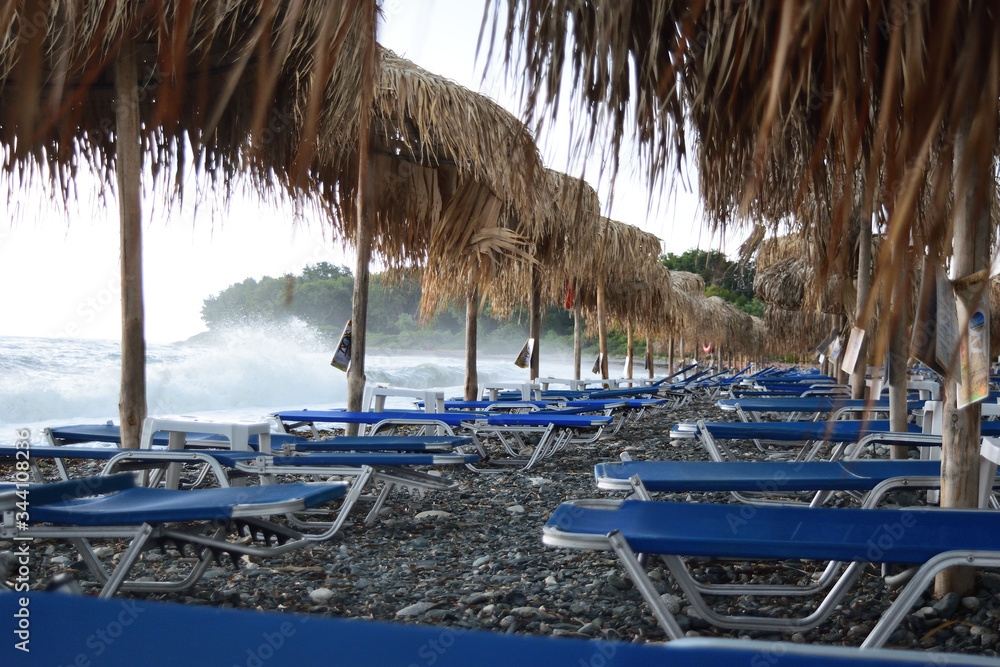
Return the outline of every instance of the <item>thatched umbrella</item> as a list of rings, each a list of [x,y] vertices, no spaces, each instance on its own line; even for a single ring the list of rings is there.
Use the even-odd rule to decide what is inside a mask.
[[[548,198],[541,203],[537,216],[540,223],[530,237],[532,251],[530,261],[517,260],[505,261],[499,271],[501,277],[488,291],[494,313],[502,315],[511,313],[523,303],[525,293],[529,295],[529,337],[536,339],[531,360],[531,379],[537,378],[539,371],[540,348],[539,339],[542,302],[565,303],[568,291],[575,295],[579,290],[579,282],[587,276],[587,267],[598,243],[600,231],[600,203],[596,191],[586,181],[547,168],[545,182]],[[574,297],[574,355],[575,377],[579,380],[583,320],[580,314],[580,299]]]
[[[123,3],[106,0],[30,2],[8,2],[0,13],[0,144],[4,148],[6,168],[20,174],[11,182],[45,176],[69,199],[72,179],[81,163],[89,163],[106,183],[113,169],[117,176],[122,238],[121,258],[123,314],[121,415],[123,446],[136,448],[145,411],[145,359],[142,304],[140,180],[145,159],[156,176],[183,196],[184,172],[190,162],[225,194],[243,173],[260,192],[275,193],[283,189],[297,197],[319,198],[335,189],[327,175],[341,173],[352,156],[368,86],[362,73],[373,70],[376,5],[370,0],[349,0],[331,8],[324,2],[277,3],[245,2]]]
[[[607,327],[612,318],[625,326],[629,336],[629,357],[632,358],[632,328],[654,309],[661,308],[668,312],[672,304],[672,292],[660,292],[655,288],[662,285],[663,266],[657,261],[662,250],[662,242],[657,236],[633,226],[602,217],[597,245],[587,265],[586,278],[581,278],[577,295],[585,310],[589,308],[597,324],[601,358],[601,371],[603,379],[608,377],[607,356]]]
[[[534,141],[524,125],[492,100],[425,70],[383,48],[375,93],[371,149],[371,212],[372,248],[391,269],[423,266],[421,314],[425,320],[453,299],[464,301],[467,313],[466,362],[466,396],[475,392],[477,383],[475,322],[479,303],[478,290],[495,280],[497,264],[504,257],[526,259],[529,239],[538,234],[538,211],[548,194],[546,189],[537,187],[543,168]],[[349,212],[358,198],[356,188],[341,191],[340,206]],[[349,234],[358,221],[345,215]],[[359,263],[359,272],[368,270]]]
[[[524,46],[524,70],[532,97],[552,102],[559,94],[563,65],[567,60],[593,119],[612,114],[613,148],[619,147],[629,113],[652,177],[659,176],[687,150],[686,127],[692,127],[697,140],[699,179],[707,212],[714,224],[727,225],[736,220],[776,221],[793,213],[808,196],[830,212],[829,227],[817,235],[837,242],[853,227],[852,215],[864,223],[878,210],[886,213],[888,240],[876,265],[878,297],[888,304],[896,283],[909,281],[902,249],[910,238],[941,265],[949,254],[955,278],[976,277],[974,294],[959,296],[970,310],[983,296],[990,243],[990,211],[994,204],[994,164],[1000,144],[1000,34],[995,29],[992,4],[975,2],[904,4],[890,0],[847,3],[791,2],[731,3],[725,2],[528,0],[508,3],[507,49]],[[949,377],[946,392],[942,506],[971,507],[976,503],[979,480],[975,478],[980,412],[977,406],[957,412],[955,380]],[[940,579],[939,593],[972,586],[967,573],[960,580]]]

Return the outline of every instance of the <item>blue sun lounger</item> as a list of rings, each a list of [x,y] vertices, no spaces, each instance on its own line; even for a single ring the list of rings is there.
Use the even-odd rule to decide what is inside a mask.
[[[321,664],[329,661],[332,650],[343,664],[390,665],[432,665],[436,667],[508,667],[515,664],[543,664],[549,667],[702,667],[745,667],[749,665],[827,667],[927,667],[929,655],[923,651],[873,649],[861,651],[847,647],[711,638],[691,638],[660,644],[595,641],[471,630],[459,627],[401,623],[154,602],[138,599],[118,601],[31,591],[22,603],[18,595],[0,595],[0,615],[13,625],[19,614],[28,618],[24,641],[13,632],[0,646],[0,660],[5,664],[96,664],[97,659],[106,664],[141,664],[156,667],[190,663],[193,656],[199,664],[220,665]],[[934,665],[995,666],[997,660],[973,655],[934,653]],[[183,641],[163,641],[165,627],[183,636]]]
[[[308,537],[287,527],[267,521],[266,517],[318,508],[348,495],[346,483],[315,485],[298,484],[202,489],[186,491],[130,486],[131,475],[111,477],[118,490],[106,488],[107,479],[83,479],[55,484],[0,485],[4,499],[0,539],[20,542],[54,538],[74,543],[88,568],[103,586],[100,597],[109,597],[120,591],[149,592],[186,590],[196,584],[214,558],[219,561],[224,553],[235,563],[240,556],[273,557],[332,536],[341,525],[332,521],[324,534]],[[192,547],[197,560],[185,577],[169,581],[126,581],[128,574],[143,551],[172,544],[183,554],[185,547]],[[90,539],[125,539],[130,545],[110,573],[90,545]],[[11,492],[16,502],[10,504]]]
[[[520,414],[457,411],[440,413],[412,411],[358,412],[335,410],[280,411],[271,416],[286,430],[307,425],[315,430],[315,423],[355,423],[369,426],[371,435],[400,426],[411,426],[440,428],[451,436],[457,431],[471,435],[476,452],[485,460],[489,459],[481,439],[492,435],[498,439],[509,457],[505,459],[491,459],[501,467],[485,468],[472,465],[467,466],[477,472],[500,472],[514,469],[527,470],[541,460],[550,457],[569,443],[582,443],[595,441],[612,422],[612,418],[601,415],[576,415],[536,413]],[[523,441],[523,436],[537,436],[538,440],[533,446]]]
[[[861,646],[880,647],[942,568],[957,565],[1000,568],[1000,512],[924,509],[908,510],[749,506],[630,500],[623,501],[581,500],[562,504],[545,525],[542,539],[547,545],[589,550],[614,550],[669,638],[675,639],[685,636],[636,555],[659,556],[698,614],[714,626],[737,629],[792,632],[813,628],[823,622],[844,598],[868,562],[918,565],[919,569]],[[850,563],[826,596],[808,615],[787,619],[756,615],[729,616],[718,613],[703,599],[703,589],[709,586],[696,581],[684,564],[683,557],[700,557],[749,561],[780,561],[796,559]],[[792,584],[783,585],[731,583],[711,586],[712,595],[790,596]],[[809,596],[817,593],[814,586],[807,586]]]
[[[371,525],[393,490],[402,487],[427,491],[455,491],[459,485],[453,480],[413,468],[476,464],[479,458],[477,454],[454,452],[315,452],[290,455],[266,455],[253,452],[216,449],[186,450],[123,450],[115,447],[33,446],[27,453],[35,481],[44,481],[44,475],[37,464],[37,459],[54,459],[62,479],[69,479],[66,461],[106,461],[102,474],[111,474],[118,471],[156,471],[149,481],[150,486],[158,485],[167,467],[172,464],[188,464],[202,467],[190,487],[199,488],[211,474],[219,486],[237,485],[247,476],[259,476],[264,484],[277,484],[276,475],[338,476],[351,480],[350,506],[345,503],[340,519],[342,523],[364,489],[370,484],[382,484],[365,521]],[[9,446],[0,446],[0,458],[15,459],[24,457],[24,450]],[[302,528],[319,526],[316,522],[302,523],[290,517],[293,523]]]
[[[699,422],[694,424],[682,423],[675,426],[670,433],[670,438],[698,438],[714,461],[734,461],[739,460],[730,447],[721,441],[728,440],[755,440],[760,450],[766,452],[759,442],[763,440],[796,443],[795,460],[813,460],[825,443],[837,443],[830,459],[837,459],[844,455],[849,443],[858,443],[852,450],[855,456],[867,445],[877,442],[888,443],[907,434],[892,434],[888,420],[859,421],[855,420],[840,420],[829,422]],[[908,434],[920,433],[920,428],[913,424],[908,424]]]
[[[841,415],[850,412],[878,412],[887,413],[889,409],[889,399],[870,401],[834,396],[813,396],[809,397],[743,398],[720,399],[717,404],[722,411],[736,412],[744,422],[753,422],[760,421],[760,415],[767,413],[783,413],[787,415],[787,421],[799,421],[799,415],[814,415],[817,420],[820,415],[830,413],[830,420],[838,420]],[[906,405],[909,412],[923,408],[925,401],[911,401]]]
[[[940,461],[854,459],[841,461],[771,462],[635,461],[595,464],[595,478],[599,489],[627,492],[642,500],[650,500],[652,493],[682,493],[687,492],[730,493],[740,502],[750,504],[801,504],[792,498],[770,499],[774,496],[808,493],[812,495],[811,506],[818,507],[828,499],[832,490],[854,492],[863,498],[863,507],[872,506],[886,491],[897,486],[912,488],[934,487],[940,482]],[[940,438],[919,436],[918,446],[940,445]],[[751,497],[745,493],[760,494]]]
[[[330,452],[349,451],[445,452],[471,444],[471,438],[450,436],[338,436],[326,438],[311,439],[285,434],[271,434],[271,447],[286,453],[320,451]],[[120,427],[110,422],[105,424],[93,424],[50,427],[43,430],[43,439],[50,444],[57,446],[98,442],[121,445]],[[222,435],[190,433],[186,437],[188,447],[229,447],[229,440]],[[165,448],[168,444],[168,435],[162,431],[153,434],[152,445]],[[253,451],[258,449],[259,437],[251,434],[248,444]]]

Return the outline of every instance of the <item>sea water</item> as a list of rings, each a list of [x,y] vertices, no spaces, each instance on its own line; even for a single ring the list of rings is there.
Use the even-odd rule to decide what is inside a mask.
[[[187,415],[218,419],[260,419],[267,414],[281,409],[346,408],[347,395],[346,374],[330,366],[334,344],[302,323],[279,326],[240,326],[174,344],[147,344],[147,414],[152,415]],[[42,427],[75,424],[117,422],[121,364],[120,345],[117,341],[15,337],[0,337],[0,444],[12,444],[19,429],[29,429],[36,443]],[[446,397],[461,396],[464,382],[464,352],[414,351],[400,352],[370,349],[366,361],[367,382],[407,388],[443,390]],[[480,382],[528,382],[528,370],[513,365],[514,354],[501,357],[480,355],[477,364]],[[541,377],[572,377],[572,355],[546,353],[543,346],[540,367]],[[387,407],[413,407],[409,399],[389,399]],[[584,367],[583,378],[595,377]]]

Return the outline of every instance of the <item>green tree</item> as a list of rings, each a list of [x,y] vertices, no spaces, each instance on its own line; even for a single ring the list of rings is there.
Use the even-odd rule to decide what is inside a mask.
[[[755,274],[755,266],[752,262],[743,266],[731,261],[722,253],[716,250],[707,251],[699,249],[691,249],[680,255],[669,253],[660,257],[661,263],[669,269],[694,273],[702,276],[706,285],[706,296],[718,296],[732,303],[738,308],[754,316],[763,317],[765,304],[754,297],[753,286]]]

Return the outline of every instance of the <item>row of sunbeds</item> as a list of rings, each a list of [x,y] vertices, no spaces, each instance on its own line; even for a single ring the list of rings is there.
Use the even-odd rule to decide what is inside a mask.
[[[900,565],[911,569],[897,579],[908,582],[863,642],[862,648],[881,647],[924,592],[939,570],[958,564],[989,568],[1000,567],[1000,512],[928,508],[876,509],[888,490],[932,488],[940,483],[940,462],[932,460],[876,460],[859,458],[869,444],[882,443],[928,448],[940,445],[940,436],[926,433],[914,423],[908,433],[888,433],[888,422],[869,421],[797,422],[702,422],[675,427],[672,436],[699,438],[711,462],[630,461],[598,464],[594,469],[598,488],[629,493],[626,500],[600,499],[563,502],[542,530],[546,545],[615,552],[669,639],[685,636],[648,573],[651,555],[661,562],[701,618],[718,627],[741,630],[800,631],[816,627],[836,609],[868,563]],[[807,583],[777,584],[708,583],[693,576],[686,562],[686,558],[780,561],[806,559],[821,563]],[[796,618],[770,618],[765,615],[719,613],[704,596],[726,596],[825,596],[808,613]],[[719,407],[765,412],[836,413],[850,402],[842,398],[778,398],[770,400],[754,397],[755,407],[727,401]],[[997,509],[996,499],[988,490],[995,485],[1000,442],[988,436],[1000,434],[1000,422],[984,421],[982,506]],[[732,493],[739,504],[656,501],[654,493]],[[798,442],[785,461],[746,461],[746,446],[760,458],[771,449],[757,446],[763,441]],[[859,509],[821,507],[835,491],[852,493],[861,501]],[[940,402],[913,402],[909,408],[926,413],[925,424],[932,424]],[[876,403],[866,405],[869,416],[888,407]],[[830,460],[819,460],[824,451]]]
[[[212,499],[202,496],[211,501],[205,504],[205,513],[212,512],[213,522],[217,530],[221,530],[218,519],[223,518],[227,523],[238,522],[240,530],[244,536],[256,538],[263,541],[264,547],[253,547],[259,549],[281,549],[294,548],[295,540],[313,538],[304,538],[298,533],[283,526],[276,530],[274,525],[257,515],[268,516],[276,512],[303,510],[348,495],[350,489],[349,485],[324,485],[322,492],[305,492],[308,490],[291,485],[275,485],[271,487],[236,487],[232,489],[208,489],[204,491],[231,492],[234,500],[240,501],[226,506],[224,493],[216,493],[216,498]],[[181,535],[156,528],[151,530],[147,527],[145,531],[149,535],[139,535],[133,543],[134,549],[130,548],[129,553],[133,551],[137,554],[152,540],[179,541],[183,544],[190,544],[198,549],[205,547],[209,551],[202,551],[203,556],[212,553],[214,548],[216,556],[225,553],[234,553],[229,546],[210,542],[216,536],[206,537],[207,533],[187,530]],[[561,529],[569,524],[578,532],[591,518],[606,517],[613,514],[604,508],[573,505],[566,505],[559,508],[548,525]],[[132,507],[133,515],[126,520],[135,521],[139,515],[147,511],[144,505],[135,505],[140,494],[136,494],[126,489],[121,489],[108,496],[100,497],[113,499],[109,501],[87,499],[81,500],[81,505],[88,505],[93,510],[95,502],[107,502],[112,509],[110,513],[101,512],[105,517],[115,513],[115,507]],[[292,453],[292,447],[305,446],[293,441],[279,439],[272,442],[272,446],[276,445],[282,448],[285,453]],[[258,498],[252,495],[257,493],[258,488],[282,489],[279,495]],[[551,537],[559,533],[553,533],[547,526],[545,539],[551,543],[558,543],[558,540],[567,538],[565,532],[559,537]],[[634,501],[630,501],[621,506],[626,508],[631,503],[641,508],[640,514],[648,510],[649,505]],[[642,553],[655,553],[654,545],[642,543]],[[700,650],[707,651],[704,655],[715,654],[715,646],[706,645]],[[117,582],[118,587],[125,583],[124,579],[127,573],[120,573],[114,573],[121,581]],[[32,489],[33,503],[39,502],[38,490]],[[197,511],[188,508],[189,516],[192,520],[197,519]],[[437,427],[443,424],[450,427],[447,419],[438,419]],[[166,452],[157,454],[164,457],[177,456],[177,453]],[[244,457],[255,456],[255,461],[261,457],[258,453],[244,453]],[[192,500],[193,496],[188,496],[183,504],[194,506]],[[664,517],[654,518],[653,524],[658,526]],[[426,446],[442,445],[444,442],[427,442]],[[304,416],[291,414],[287,418],[294,420]],[[621,535],[623,531],[619,527],[610,532]],[[249,460],[244,458],[243,461],[234,461],[234,467]],[[612,512],[620,518],[625,514],[618,514],[621,507]],[[720,655],[725,655],[727,651],[735,651],[727,646]],[[53,518],[43,513],[41,521]],[[304,454],[299,451],[298,456],[292,456],[287,458],[301,458]],[[458,447],[467,447],[471,443],[460,443]],[[74,519],[67,517],[56,521],[69,521]],[[54,429],[53,437],[59,437],[59,432]],[[629,540],[625,537],[625,548],[628,548]],[[325,522],[327,529],[334,522]],[[412,418],[412,414],[406,414],[404,418]],[[593,517],[588,516],[593,512],[599,512]],[[153,505],[162,500],[153,499]],[[323,446],[320,442],[313,447]],[[109,481],[117,478],[108,476]],[[267,552],[258,550],[259,555]],[[120,461],[127,462],[127,456]],[[711,522],[705,522],[706,529]],[[604,537],[609,539],[613,538],[605,534]],[[668,631],[669,636],[677,635]],[[73,505],[72,501],[62,501]],[[246,553],[236,550],[237,554]],[[491,417],[486,417],[487,424]],[[158,491],[152,488],[147,491]],[[312,456],[314,452],[304,456]],[[278,493],[273,489],[270,493]],[[127,497],[131,492],[132,498]],[[474,453],[467,456],[476,456]],[[452,447],[457,444],[452,442]],[[68,508],[69,512],[75,511]],[[289,543],[293,546],[286,547]],[[894,658],[900,658],[896,654]]]

